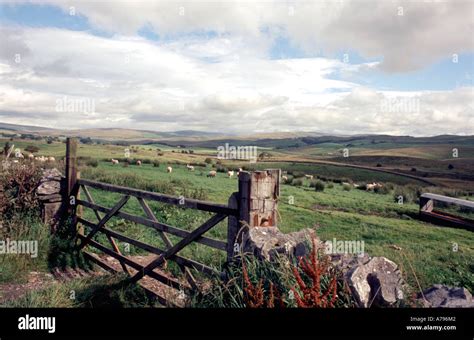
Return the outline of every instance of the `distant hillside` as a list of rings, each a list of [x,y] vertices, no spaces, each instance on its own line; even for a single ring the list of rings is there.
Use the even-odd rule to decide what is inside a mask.
[[[443,135],[431,137],[394,136],[386,135],[368,135],[338,136],[324,135],[314,132],[273,132],[260,134],[242,135],[236,135],[213,132],[207,132],[191,130],[184,130],[169,132],[116,128],[101,128],[68,130],[47,128],[43,127],[9,124],[0,122],[0,133],[20,133],[42,136],[64,137],[65,136],[90,138],[97,141],[120,143],[151,144],[161,142],[172,146],[181,145],[189,147],[207,147],[214,148],[225,143],[244,146],[248,145],[281,149],[303,147],[331,143],[352,147],[372,145],[377,146],[387,146],[391,144],[404,145],[433,144],[474,145],[474,136]]]
[[[0,129],[2,130],[6,130],[18,132],[18,133],[23,132],[30,132],[28,133],[34,132],[38,132],[49,131],[53,132],[57,130],[49,128],[35,126],[21,125],[12,124],[4,123],[0,122]]]

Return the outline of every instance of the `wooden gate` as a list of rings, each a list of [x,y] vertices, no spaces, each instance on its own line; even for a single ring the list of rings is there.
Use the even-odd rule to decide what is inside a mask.
[[[129,277],[129,283],[135,283],[146,277],[150,277],[170,287],[186,293],[199,288],[191,270],[195,270],[206,275],[222,277],[223,273],[212,267],[177,254],[192,243],[198,243],[225,252],[227,256],[227,261],[231,260],[234,254],[238,231],[244,223],[249,226],[259,225],[260,221],[272,219],[272,225],[276,225],[276,215],[280,170],[269,170],[252,173],[244,172],[239,178],[239,191],[232,194],[227,205],[179,197],[109,184],[80,178],[77,169],[76,155],[77,141],[68,137],[66,157],[66,181],[65,200],[75,225],[85,227],[89,233],[85,233],[81,228],[77,228],[78,246],[84,253],[86,257],[105,269],[116,272],[117,270],[99,257],[85,249],[90,246],[118,261],[122,269]],[[211,213],[211,217],[194,230],[189,231],[162,223],[155,216],[148,202],[159,202],[184,208],[193,209]],[[113,216],[154,229],[158,233],[166,247],[162,249],[105,227]],[[156,255],[151,261],[143,265],[122,254],[115,240],[121,241]],[[88,188],[120,194],[121,196],[111,208],[105,207],[95,202]],[[185,276],[189,286],[156,270],[167,261],[174,261]],[[226,242],[205,236],[205,233],[227,218],[228,222]],[[146,217],[131,214],[122,210],[129,200],[137,200]],[[97,221],[93,222],[85,219],[82,213],[83,208],[92,209]],[[94,237],[100,234],[105,235],[111,248],[99,243]],[[172,302],[150,290],[147,291],[155,295],[162,304],[170,305]],[[173,243],[168,235],[179,236],[180,241]]]

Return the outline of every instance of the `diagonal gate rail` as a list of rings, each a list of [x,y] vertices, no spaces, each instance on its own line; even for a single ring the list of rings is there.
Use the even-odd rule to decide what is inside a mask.
[[[228,251],[228,243],[203,235],[229,216],[237,217],[239,213],[238,209],[229,207],[225,205],[191,199],[183,201],[182,198],[84,179],[77,179],[75,191],[78,195],[76,205],[91,209],[98,221],[94,223],[80,216],[76,216],[76,221],[90,230],[87,235],[78,234],[79,243],[78,248],[84,250],[87,257],[106,269],[115,271],[110,265],[91,253],[85,251],[86,246],[91,246],[117,260],[125,273],[129,276],[129,283],[136,283],[146,276],[150,277],[172,288],[185,292],[198,289],[196,280],[192,273],[191,269],[207,275],[222,275],[219,271],[207,265],[177,254],[191,244],[198,243],[222,251]],[[159,222],[147,202],[148,201],[160,202],[213,213],[211,217],[196,229],[189,231]],[[106,225],[114,216],[155,229],[165,244],[165,250],[107,228]],[[127,243],[156,255],[156,258],[145,265],[140,264],[122,254],[115,240]],[[95,203],[89,188],[122,194],[122,196],[111,209]],[[154,270],[168,261],[175,262],[184,275],[190,287],[184,285],[177,280]],[[138,216],[122,211],[123,207],[134,197],[147,217]],[[101,244],[93,238],[100,234],[104,234],[111,245],[111,249]],[[168,235],[178,236],[181,240],[174,245]],[[84,193],[85,200],[80,198],[80,192]],[[171,303],[162,297],[161,302]],[[131,268],[137,271],[132,276]]]

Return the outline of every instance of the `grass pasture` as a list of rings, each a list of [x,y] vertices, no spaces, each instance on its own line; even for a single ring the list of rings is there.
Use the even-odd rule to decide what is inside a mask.
[[[280,229],[284,232],[291,232],[310,227],[316,227],[319,238],[331,240],[335,238],[339,240],[364,240],[367,253],[373,256],[385,256],[400,264],[403,268],[407,280],[413,288],[418,286],[417,280],[423,289],[434,283],[461,285],[474,289],[474,270],[471,261],[474,256],[474,233],[464,230],[434,226],[415,219],[419,207],[414,203],[399,204],[394,202],[393,193],[381,194],[354,189],[346,191],[341,184],[334,183],[330,189],[327,184],[324,192],[316,192],[306,181],[302,186],[282,185],[279,211],[281,215]],[[207,178],[205,175],[210,168],[196,168],[195,172],[188,171],[185,166],[173,165],[173,173],[166,173],[166,164],[156,168],[148,164],[140,166],[115,166],[101,161],[98,168],[90,168],[83,170],[82,177],[112,182],[126,174],[134,174],[147,182],[157,181],[172,183],[175,195],[204,191],[207,200],[221,203],[225,203],[232,192],[237,191],[237,178],[230,179],[223,173],[218,173],[216,178]],[[209,216],[205,213],[171,207],[161,204],[151,204],[152,209],[160,221],[189,230],[195,228]],[[113,229],[160,246],[162,241],[153,229],[137,226],[115,218],[110,225]],[[184,255],[220,268],[225,260],[225,254],[197,244],[182,251]],[[95,200],[110,208],[118,199],[118,195],[93,189],[91,193]],[[225,240],[226,223],[222,222],[219,226],[210,231],[208,236]],[[137,201],[130,201],[123,210],[144,216]],[[92,212],[84,210],[86,218],[95,221]],[[395,250],[392,245],[400,246],[403,250]],[[99,178],[105,172],[108,178]]]
[[[129,187],[221,203],[225,204],[232,193],[238,190],[238,179],[227,177],[224,168],[213,178],[206,177],[208,171],[222,167],[233,169],[244,166],[248,169],[280,168],[288,172],[288,176],[301,178],[302,174],[312,174],[324,184],[324,191],[316,191],[310,180],[302,178],[301,184],[282,184],[279,205],[280,219],[279,226],[283,232],[291,232],[314,227],[318,236],[324,240],[354,240],[365,241],[365,251],[372,256],[385,256],[399,264],[406,280],[414,292],[436,283],[467,287],[474,292],[474,233],[465,230],[436,226],[417,220],[418,206],[414,197],[401,205],[395,202],[394,196],[397,192],[431,190],[415,179],[374,171],[322,164],[306,164],[294,162],[297,152],[288,154],[288,160],[279,162],[269,160],[252,164],[237,162],[212,160],[214,167],[209,164],[202,166],[206,158],[212,156],[212,149],[203,148],[193,148],[194,153],[183,153],[180,148],[159,144],[123,146],[103,144],[79,145],[79,152],[81,177]],[[209,213],[149,202],[151,208],[160,222],[191,231],[209,218]],[[165,246],[155,230],[113,217],[107,226],[116,231],[161,248]],[[197,244],[186,248],[179,254],[218,268],[223,266],[226,253]],[[15,147],[23,149],[30,144],[41,148],[37,155],[55,156],[58,160],[65,155],[65,144],[60,142],[47,143],[43,141],[14,140]],[[354,189],[352,183],[372,182],[393,183],[393,188],[383,194]],[[97,204],[110,208],[118,201],[119,195],[90,188],[90,192]],[[130,149],[130,159],[153,160],[160,162],[158,167],[148,162],[139,166],[131,164],[125,167],[122,159],[118,166],[105,159],[115,158],[120,159],[125,158],[125,149]],[[226,220],[207,233],[208,237],[225,240],[227,224]],[[432,164],[445,161],[429,159],[419,163],[409,156],[393,166],[402,165],[407,159],[421,169],[432,169]],[[122,211],[146,217],[136,200],[131,199]],[[124,254],[141,254],[133,246],[119,245]],[[97,219],[90,209],[84,208],[84,217],[94,223]],[[470,160],[459,159],[463,171],[471,167]],[[337,151],[338,145],[328,144],[320,155],[329,150]],[[186,163],[197,163],[194,173],[186,169]],[[278,149],[278,153],[270,150],[274,155],[282,155],[290,149]],[[102,244],[107,245],[109,241],[103,236],[96,236]],[[180,271],[170,263],[169,268],[178,276]],[[96,166],[87,165],[88,159],[97,160]],[[351,182],[349,187],[341,185],[342,180]],[[168,165],[173,167],[173,173],[165,172]],[[364,156],[373,163],[373,154]],[[444,178],[449,188],[451,179]],[[170,236],[173,242],[177,242],[178,238]],[[472,182],[464,180],[465,186]]]

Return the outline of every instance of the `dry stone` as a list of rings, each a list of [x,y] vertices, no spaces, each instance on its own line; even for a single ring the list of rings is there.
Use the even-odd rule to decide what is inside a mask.
[[[38,186],[36,190],[37,196],[41,203],[42,222],[51,226],[53,232],[61,216],[62,202],[62,176],[58,169],[53,168],[44,170]]]
[[[474,301],[472,295],[466,288],[454,287],[439,284],[435,284],[423,292],[423,295],[419,294],[418,296],[419,300],[424,307],[445,308],[474,308]]]
[[[354,296],[360,307],[378,306],[382,307],[392,305],[403,298],[401,273],[395,263],[383,257],[374,257],[364,264],[358,265],[347,273],[347,279]]]
[[[258,258],[262,260],[273,261],[278,255],[295,256],[304,256],[308,251],[308,244],[310,244],[311,236],[307,229],[287,234],[282,233],[277,227],[251,227],[244,233],[242,241],[243,246],[242,249],[244,253],[249,253],[253,254]]]

